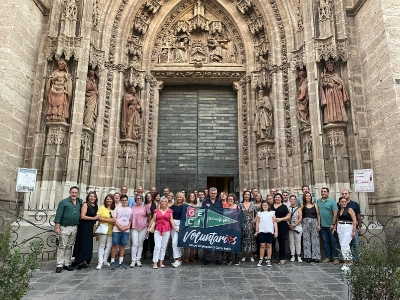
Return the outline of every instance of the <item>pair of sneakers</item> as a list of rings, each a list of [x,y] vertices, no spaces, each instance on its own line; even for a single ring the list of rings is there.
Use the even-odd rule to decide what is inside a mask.
[[[245,262],[246,258],[247,257],[242,257],[241,261],[244,262]],[[250,260],[252,262],[254,262],[255,261],[253,257],[251,257]]]
[[[134,268],[135,266],[135,265],[139,267],[142,267],[142,263],[139,261],[132,261],[130,265],[130,268]]]
[[[295,256],[293,255],[290,260],[292,262],[296,261],[295,260]],[[297,257],[299,263],[302,263],[302,260],[300,256]]]
[[[111,262],[110,264],[110,268],[111,270],[115,270],[115,262]],[[122,262],[123,263],[119,264],[119,268],[126,269],[127,269],[127,266]]]
[[[177,259],[178,260],[176,260],[172,263],[170,264],[175,268],[176,268],[182,265],[182,261],[181,261]]]
[[[266,258],[265,261],[267,265],[267,267],[271,267],[272,265],[271,260]],[[257,266],[257,267],[261,267],[263,263],[263,259],[261,258],[258,263]]]

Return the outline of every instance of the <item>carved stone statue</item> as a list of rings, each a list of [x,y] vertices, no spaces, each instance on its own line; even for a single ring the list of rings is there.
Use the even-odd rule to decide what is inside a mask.
[[[123,100],[122,115],[121,134],[122,138],[137,140],[140,138],[140,129],[142,114],[142,108],[139,100],[136,96],[136,90],[134,86],[131,86],[129,92],[125,94]]]
[[[99,97],[96,83],[95,82],[95,73],[93,70],[89,70],[86,88],[85,101],[85,107],[83,117],[83,123],[84,125],[92,130],[94,130],[95,126],[95,122],[98,115],[98,99]]]
[[[47,121],[56,122],[66,122],[66,119],[69,118],[69,108],[71,103],[72,97],[72,78],[68,71],[66,61],[63,59],[58,59],[58,69],[54,70],[49,77],[46,84],[46,90],[47,104],[45,112],[46,118]]]
[[[299,85],[298,90],[296,94],[296,98],[297,110],[298,114],[297,115],[302,127],[307,126],[310,124],[309,108],[309,104],[308,85],[307,76],[305,71],[300,71],[298,75],[299,81]]]
[[[320,91],[321,99],[321,105],[324,109],[324,124],[331,123],[343,122],[347,122],[348,119],[345,106],[349,106],[349,97],[344,83],[342,79],[334,71],[334,62],[329,60],[326,64],[325,70],[322,74]]]
[[[255,120],[253,130],[256,134],[258,139],[273,139],[273,109],[272,104],[269,97],[264,94],[263,90],[259,90],[259,93],[257,102]]]

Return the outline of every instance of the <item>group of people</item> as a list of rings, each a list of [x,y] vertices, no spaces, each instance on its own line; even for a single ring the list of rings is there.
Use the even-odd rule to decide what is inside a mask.
[[[206,208],[211,207],[242,210],[242,253],[226,253],[215,251],[215,263],[219,265],[223,263],[238,265],[249,257],[252,263],[258,257],[258,268],[265,264],[271,267],[273,249],[276,244],[280,266],[286,263],[286,242],[288,239],[292,261],[321,262],[320,239],[321,232],[325,253],[324,263],[332,262],[339,265],[339,248],[346,266],[357,259],[358,237],[362,225],[359,205],[350,199],[350,193],[347,189],[343,191],[338,203],[329,197],[329,188],[321,188],[321,198],[317,200],[311,195],[308,185],[302,187],[302,195],[297,197],[286,192],[278,193],[275,188],[270,189],[271,194],[264,199],[256,187],[251,190],[244,189],[239,201],[234,194],[220,193],[214,188],[188,193],[184,190],[180,191],[175,195],[165,188],[162,197],[153,186],[145,195],[143,187],[139,187],[135,196],[128,196],[127,186],[123,186],[120,193],[108,194],[102,203],[98,205],[98,198],[95,192],[89,192],[84,203],[79,197],[79,188],[75,186],[70,188],[69,197],[59,203],[55,218],[55,232],[59,237],[56,272],[61,274],[61,270],[88,269],[92,259],[94,232],[98,243],[98,262],[96,270],[106,266],[113,270],[117,267],[127,269],[124,259],[125,249],[130,239],[131,260],[130,267],[142,266],[141,260],[146,259],[147,250],[152,254],[153,268],[165,268],[164,262],[169,242],[172,249],[171,254],[173,258],[172,267],[179,267],[183,263],[196,262],[199,256],[198,249],[181,249],[178,245],[178,237],[180,222],[184,205],[194,206]],[[211,250],[203,250],[203,264],[210,264],[213,254]],[[338,236],[340,248],[337,241]]]

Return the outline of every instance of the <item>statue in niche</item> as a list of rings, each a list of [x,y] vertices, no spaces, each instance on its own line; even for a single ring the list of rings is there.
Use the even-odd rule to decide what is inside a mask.
[[[253,128],[253,132],[255,132],[258,139],[273,139],[273,109],[272,104],[269,97],[265,95],[263,90],[259,90],[258,94],[258,98],[256,108],[255,120]]]
[[[189,41],[189,37],[187,34],[183,34],[178,38],[178,42],[176,46],[175,58],[175,62],[187,62],[187,56],[189,45],[190,39]]]
[[[131,86],[129,92],[124,95],[123,102],[122,113],[121,134],[122,138],[126,139],[130,139],[137,140],[140,138],[140,130],[142,114],[142,108],[139,100],[136,96],[136,90],[134,86]]]
[[[83,117],[83,125],[90,129],[94,130],[95,126],[95,122],[98,115],[98,102],[99,96],[95,79],[95,73],[93,70],[89,70],[88,75],[86,88],[85,99],[85,107]]]
[[[264,55],[259,55],[258,57],[259,69],[266,68],[268,67],[268,61],[262,56]]]
[[[67,62],[62,58],[58,60],[58,69],[54,70],[49,77],[46,84],[46,90],[47,104],[45,112],[46,120],[52,122],[66,122],[69,117],[69,109],[72,99],[73,86],[72,83],[72,76],[68,73]]]
[[[218,63],[222,62],[222,48],[220,44],[216,38],[210,35],[207,38],[207,44],[209,48],[210,54],[210,61],[213,62],[218,62]]]
[[[326,64],[324,72],[322,74],[320,90],[321,101],[321,105],[324,109],[324,124],[331,123],[343,122],[347,123],[348,119],[346,111],[346,106],[349,106],[349,96],[344,83],[340,76],[334,72],[334,62],[329,60]]]
[[[297,115],[299,121],[303,128],[304,127],[309,126],[310,122],[309,107],[308,83],[307,79],[307,75],[305,71],[301,71],[298,73],[299,85],[298,90],[296,94],[296,101],[298,113]]]

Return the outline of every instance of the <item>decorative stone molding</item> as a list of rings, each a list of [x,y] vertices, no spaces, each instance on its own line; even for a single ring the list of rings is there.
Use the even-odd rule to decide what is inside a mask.
[[[306,131],[302,137],[302,151],[304,154],[304,160],[309,161],[307,160],[312,160],[312,138],[309,130],[307,133]]]
[[[248,21],[248,25],[250,32],[254,35],[264,30],[264,23],[263,19],[261,15],[252,14],[250,17],[250,20]]]
[[[344,62],[346,62],[348,58],[348,43],[347,39],[337,39],[333,36],[325,39],[315,39],[316,59],[319,63],[322,60],[328,61],[329,59],[333,59],[336,63],[340,58]]]
[[[144,79],[143,77],[144,73],[142,72],[136,71],[134,68],[130,67],[124,71],[124,86],[127,88],[131,86],[134,86],[140,88],[138,89],[143,89],[144,85]]]
[[[207,78],[213,77],[218,78],[238,78],[242,77],[245,73],[244,71],[202,71],[198,70],[200,71],[152,71],[151,74],[156,77],[158,78],[173,77],[186,77]]]
[[[59,37],[48,37],[47,56],[47,60],[52,60],[54,56],[56,60],[60,59],[63,54],[66,60],[69,61],[72,55],[77,62],[80,58],[80,54],[82,38],[80,37],[68,37],[61,33]]]
[[[325,146],[330,148],[335,147],[340,147],[345,146],[346,142],[345,134],[343,129],[339,128],[334,128],[332,129],[328,129],[326,133],[326,137],[324,141],[324,144]]]
[[[252,82],[251,81],[251,76],[245,75],[244,74],[240,80],[240,81],[242,100],[241,102],[242,106],[242,125],[243,141],[242,146],[243,156],[243,160],[244,164],[248,164],[249,162],[249,144],[248,123],[249,119],[248,118],[248,105],[247,88],[247,84]]]
[[[258,160],[261,161],[265,161],[269,159],[275,159],[276,157],[276,149],[275,145],[273,141],[269,141],[269,143],[267,144],[260,145],[258,148]]]
[[[147,163],[151,162],[153,143],[153,137],[154,115],[154,106],[156,89],[158,85],[158,83],[154,76],[151,74],[145,76],[145,81],[150,85],[149,94],[149,109],[148,113],[149,117],[147,124],[147,135],[146,148],[147,146],[146,153],[146,159]],[[160,86],[162,89],[162,82]]]
[[[132,159],[136,160],[137,152],[137,143],[134,143],[130,141],[121,140],[118,149],[118,158],[123,158]]]
[[[153,13],[154,14],[160,9],[162,5],[160,1],[154,0],[147,0],[145,4],[145,6],[149,12]]]
[[[104,65],[105,59],[105,52],[97,49],[95,47],[92,43],[90,46],[89,60],[89,64],[94,70],[97,66],[98,69],[102,69]]]
[[[99,0],[94,0],[93,3],[92,20],[92,30],[98,32],[99,32],[99,26],[98,28],[100,21],[100,17]]]
[[[68,133],[66,129],[61,127],[55,126],[51,126],[50,128],[49,126],[48,133],[46,143],[48,145],[53,145],[55,146],[60,145],[64,146],[67,145],[67,139]]]
[[[236,6],[239,11],[243,14],[246,14],[250,12],[252,8],[252,2],[249,0],[239,0]]]
[[[141,34],[145,34],[149,26],[147,22],[149,16],[148,15],[146,12],[142,12],[142,14],[135,17],[134,20],[133,25],[133,29],[137,32]]]
[[[76,25],[77,21],[78,9],[77,5],[76,0],[64,0],[64,8],[63,12],[61,16],[61,27],[60,32],[65,35],[71,37],[75,37]]]
[[[324,22],[324,21],[333,19],[332,6],[331,0],[317,0],[318,8],[318,21],[320,22]]]
[[[292,65],[292,70],[301,69],[303,69],[306,63],[305,52],[305,45],[303,44],[299,49],[292,52],[292,61],[291,59]]]
[[[265,88],[270,89],[272,85],[272,74],[277,72],[279,68],[277,65],[271,66],[272,65],[268,65],[263,67],[258,71],[256,71],[252,72],[252,76],[253,88],[255,90],[263,89]]]
[[[297,25],[297,31],[299,32],[303,32],[304,28],[303,19],[303,14],[302,9],[301,2],[302,1],[298,0],[298,5],[296,13]]]

